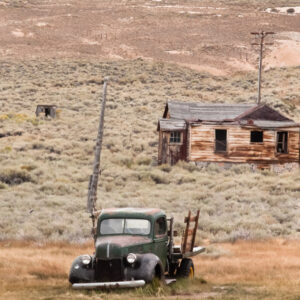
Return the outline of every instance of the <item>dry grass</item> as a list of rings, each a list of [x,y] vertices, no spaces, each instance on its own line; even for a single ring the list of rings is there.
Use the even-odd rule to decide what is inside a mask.
[[[166,298],[176,295],[181,299],[201,298],[207,296],[212,298],[233,299],[296,299],[300,294],[300,259],[298,254],[300,245],[299,241],[291,240],[271,240],[263,242],[249,242],[241,241],[233,244],[225,243],[208,245],[208,253],[194,259],[196,270],[196,280],[189,283],[181,282],[169,287],[148,287],[142,289],[112,292],[114,293],[72,291],[67,281],[68,272],[72,261],[76,256],[85,253],[92,253],[93,247],[91,242],[85,244],[51,243],[42,244],[30,242],[11,242],[7,241],[0,244],[0,297],[7,299],[50,299],[54,298],[61,299],[92,299],[97,298],[112,299],[124,299],[144,297],[162,296]]]
[[[234,282],[249,285],[261,283],[263,286],[294,291],[300,292],[299,286],[300,282],[300,272],[299,241],[287,240],[270,240],[265,242],[251,241],[252,242],[241,241],[231,244],[215,244],[208,247],[215,248],[215,252],[226,249],[226,252],[217,257],[207,254],[201,257],[197,261],[197,266],[200,271],[201,276],[204,276],[206,280],[220,284],[231,284]]]
[[[148,62],[139,60],[113,62],[57,60],[0,62],[0,133],[5,135],[0,141],[0,239],[37,239],[82,241],[90,236],[90,224],[85,210],[88,179],[92,169],[93,153],[99,115],[99,102],[102,89],[101,78],[110,74],[113,79],[109,86],[102,161],[103,172],[100,179],[98,207],[119,206],[157,206],[174,215],[177,223],[181,223],[188,208],[202,208],[199,226],[201,238],[208,238],[217,241],[260,238],[275,236],[299,236],[300,206],[300,171],[277,175],[266,171],[253,173],[248,167],[236,166],[229,170],[222,170],[214,166],[200,170],[186,163],[180,163],[176,166],[156,166],[158,136],[156,130],[157,120],[162,114],[166,100],[176,98],[184,101],[237,102],[254,102],[256,91],[256,74],[238,74],[229,78],[217,77],[169,64]],[[299,68],[269,70],[264,77],[267,84],[263,91],[265,101],[298,121],[300,115],[299,96]],[[52,103],[58,105],[61,115],[56,119],[35,118],[35,107],[41,103]]]

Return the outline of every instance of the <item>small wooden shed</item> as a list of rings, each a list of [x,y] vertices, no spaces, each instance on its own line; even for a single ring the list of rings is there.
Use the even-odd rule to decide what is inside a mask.
[[[265,166],[270,164],[299,163],[299,141],[300,125],[265,104],[210,104],[169,101],[165,107],[163,118],[159,120],[157,129],[159,133],[158,164],[167,163],[173,165],[179,160],[199,162],[245,163],[253,163]]]
[[[56,116],[56,105],[37,105],[36,112],[36,117],[37,117],[41,114],[46,117],[50,117],[55,118]]]

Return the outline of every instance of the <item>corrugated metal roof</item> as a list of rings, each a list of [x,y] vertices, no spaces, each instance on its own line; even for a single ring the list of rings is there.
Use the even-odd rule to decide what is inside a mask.
[[[256,107],[256,104],[208,104],[189,102],[185,102],[169,101],[167,104],[170,118],[175,119],[193,120],[214,121],[232,120],[236,118],[240,115],[251,109]]]
[[[186,123],[184,120],[172,119],[160,119],[159,122],[159,126],[158,130],[167,131],[185,130],[186,128]]]

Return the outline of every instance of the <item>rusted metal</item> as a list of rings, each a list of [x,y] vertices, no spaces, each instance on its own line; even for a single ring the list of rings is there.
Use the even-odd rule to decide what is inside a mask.
[[[168,220],[170,221],[169,232],[169,243],[168,247],[169,249],[168,248],[169,255],[168,253],[169,257],[169,261],[172,261],[173,251],[173,239],[174,231],[173,233],[174,218],[172,217]]]
[[[151,242],[151,239],[150,239],[146,237],[135,235],[137,236],[123,235],[118,235],[116,236],[101,237],[97,242],[96,240],[96,247],[102,244],[110,244],[119,245],[117,246],[123,247],[131,245],[141,244],[145,243],[146,244]]]
[[[158,209],[134,208],[126,208],[114,209],[103,209],[98,217],[95,247],[95,251],[93,255],[82,255],[77,257],[72,263],[69,275],[69,280],[74,288],[79,288],[134,287],[147,283],[151,283],[155,276],[165,282],[165,276],[169,276],[169,279],[174,279],[175,274],[182,272],[184,259],[193,256],[202,252],[205,248],[194,248],[194,238],[196,233],[197,223],[197,218],[191,216],[191,212],[186,220],[189,227],[191,219],[196,224],[193,230],[186,229],[185,239],[186,249],[183,253],[181,249],[173,245],[173,218],[170,219],[169,235],[166,215],[162,210]],[[134,230],[129,230],[126,234],[119,230],[119,225],[113,221],[109,226],[110,230],[104,235],[101,230],[104,221],[109,220],[115,220],[121,218],[126,220],[148,220],[150,227],[148,233],[138,233]],[[158,236],[157,224],[161,227],[163,231]],[[189,275],[189,270],[185,270],[184,276]],[[138,280],[143,280],[143,283],[138,283]],[[134,225],[138,228],[140,224]],[[126,283],[130,280],[130,284]]]

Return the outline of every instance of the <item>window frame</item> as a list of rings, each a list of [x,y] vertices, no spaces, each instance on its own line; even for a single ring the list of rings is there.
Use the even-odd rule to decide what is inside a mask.
[[[180,131],[170,131],[169,142],[171,144],[182,144],[182,132]],[[179,136],[179,141],[176,141],[176,139],[178,139],[178,134]],[[172,138],[172,134],[177,135],[177,137],[175,135],[175,137],[173,136]],[[171,140],[174,139],[175,139],[175,141]]]
[[[228,130],[226,129],[215,128],[214,130],[215,132],[214,147],[214,151],[215,153],[226,154],[228,150]],[[226,139],[225,150],[217,150],[217,133],[218,129],[220,131],[225,131],[226,133]]]
[[[102,236],[122,235],[128,235],[137,236],[135,235],[142,236],[149,236],[151,233],[151,222],[149,219],[145,218],[139,218],[121,217],[114,217],[110,218],[105,218],[101,220],[99,228],[99,234]],[[147,234],[137,233],[127,233],[125,232],[126,224],[126,220],[129,220],[127,219],[134,220],[144,220],[148,222],[149,227],[149,231]],[[102,225],[103,222],[107,220],[123,220],[123,228],[121,233],[102,233],[101,229]]]
[[[157,218],[154,223],[154,237],[157,238],[162,238],[166,236],[168,232],[168,230],[167,221],[165,216],[160,216],[162,217]],[[165,232],[162,234],[156,234],[156,226],[158,222],[160,219],[164,219],[165,228]]]
[[[250,143],[253,144],[263,144],[264,142],[264,131],[262,130],[251,130],[250,133]],[[262,141],[258,142],[252,141],[252,133],[253,133],[255,132],[260,132],[262,135]]]
[[[281,154],[287,154],[289,153],[289,149],[288,145],[289,137],[288,131],[276,131],[276,143],[275,148],[276,154],[280,155]],[[284,140],[284,137],[282,142],[279,142],[285,146],[285,151],[283,152],[279,152],[278,150],[279,138],[279,134],[283,134],[283,137],[286,136],[286,143]]]

